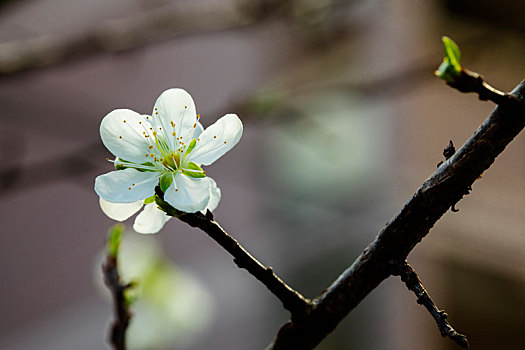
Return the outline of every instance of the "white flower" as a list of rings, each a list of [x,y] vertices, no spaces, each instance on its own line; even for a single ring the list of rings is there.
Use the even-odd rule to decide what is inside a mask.
[[[103,143],[110,152],[117,157],[114,161],[116,170],[97,177],[95,181],[95,190],[101,199],[101,208],[109,217],[120,221],[128,218],[146,204],[144,211],[137,217],[134,227],[139,233],[157,233],[170,218],[156,206],[151,199],[155,188],[159,184],[164,194],[164,200],[176,209],[186,212],[195,212],[215,209],[219,203],[221,194],[214,180],[208,177],[200,165],[210,165],[237,144],[242,134],[243,124],[235,114],[227,114],[205,130],[199,122],[194,103],[190,95],[182,89],[169,89],[161,94],[155,104],[152,116],[139,114],[127,109],[117,109],[105,116],[100,127],[100,132]]]

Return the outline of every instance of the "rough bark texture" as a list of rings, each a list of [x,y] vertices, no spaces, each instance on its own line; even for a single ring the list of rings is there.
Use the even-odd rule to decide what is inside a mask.
[[[525,92],[525,81],[523,81],[511,92],[521,103],[508,103],[498,106],[467,142],[449,159],[439,166],[435,173],[426,180],[404,207],[385,227],[349,268],[323,293],[313,301],[313,307],[307,318],[290,321],[281,327],[270,349],[312,349],[334,329],[344,317],[360,303],[371,291],[392,274],[391,265],[404,262],[409,253],[426,235],[442,215],[465,195],[470,187],[514,138],[525,127],[525,110],[523,103]]]

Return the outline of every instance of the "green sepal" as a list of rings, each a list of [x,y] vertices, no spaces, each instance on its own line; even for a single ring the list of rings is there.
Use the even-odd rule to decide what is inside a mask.
[[[151,196],[145,199],[144,202],[145,205],[148,204],[155,202],[155,199],[156,195],[152,195],[154,196]]]
[[[205,171],[198,165],[193,162],[189,162],[191,163],[185,164],[182,174],[194,178],[204,178],[206,175]]]
[[[114,166],[116,170],[123,170],[127,168],[133,168],[141,172],[149,172],[152,170],[146,170],[138,168],[136,168],[132,166],[126,166],[120,163],[117,163],[120,161],[128,163],[132,163],[117,157],[114,163]],[[146,163],[141,163],[141,165],[153,166],[155,165],[151,162],[144,162]]]
[[[114,225],[110,228],[108,232],[108,236],[106,245],[106,249],[107,255],[113,258],[117,258],[122,234],[124,230],[125,226],[120,223]]]
[[[118,161],[124,161],[126,160],[121,160],[123,159],[117,157],[115,160],[114,165],[115,169],[118,170],[123,170],[127,168],[127,167],[122,164],[118,163]]]
[[[173,182],[173,178],[171,173],[167,173],[163,175],[162,175],[159,181],[159,185],[162,191],[162,192],[166,192],[166,191],[172,183]]]
[[[194,148],[197,142],[197,140],[195,139],[193,139],[188,146],[185,152],[186,154],[186,155],[190,153]]]
[[[442,39],[444,47],[445,56],[439,68],[433,73],[438,77],[444,80],[448,83],[453,83],[457,77],[461,74],[462,69],[460,63],[460,51],[456,43],[445,35]]]

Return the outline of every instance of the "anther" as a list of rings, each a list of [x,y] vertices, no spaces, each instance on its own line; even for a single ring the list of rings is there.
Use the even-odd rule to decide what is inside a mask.
[[[196,128],[196,125],[198,124],[194,123],[193,128]]]
[[[126,120],[123,120],[123,123],[126,123]]]
[[[224,141],[224,144],[226,144],[226,141]]]
[[[122,139],[122,136],[119,136],[119,139]]]
[[[175,189],[176,193],[178,190],[179,189]]]
[[[175,136],[177,134],[174,132],[172,132],[172,136]]]
[[[152,147],[154,146],[150,145],[148,147],[150,150],[154,148]]]
[[[214,136],[214,139],[218,138],[216,137],[218,136]]]

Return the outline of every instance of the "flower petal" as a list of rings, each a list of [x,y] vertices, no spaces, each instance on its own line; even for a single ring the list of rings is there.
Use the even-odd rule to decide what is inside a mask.
[[[136,232],[144,234],[153,234],[159,232],[163,228],[165,224],[171,217],[164,212],[158,208],[156,203],[151,203],[146,205],[144,209],[136,218],[134,223],[133,228]]]
[[[114,220],[120,221],[124,221],[130,217],[143,207],[144,201],[140,200],[134,202],[128,203],[115,203],[107,201],[101,197],[99,199],[99,203],[102,210],[108,217]]]
[[[200,122],[197,122],[197,123],[193,137],[194,138],[198,138],[201,134],[203,132],[204,128]]]
[[[227,114],[221,118],[202,132],[193,151],[187,156],[187,160],[198,164],[209,165],[226,153],[238,143],[242,135],[243,129],[243,125],[240,119],[234,114]]]
[[[193,99],[185,90],[177,88],[173,88],[163,92],[156,101],[152,115],[153,122],[157,130],[163,134],[171,149],[177,149],[182,141],[187,145],[192,139],[197,126],[196,108]]]
[[[196,212],[205,209],[209,202],[210,198],[210,184],[206,178],[192,178],[178,173],[175,177],[173,184],[169,187],[165,193],[165,197],[164,198],[170,205],[179,210],[190,213]]]
[[[209,183],[209,186],[210,198],[206,208],[213,212],[217,207],[220,201],[221,197],[221,191],[217,186],[216,182],[211,178],[209,177],[204,178],[207,179]]]
[[[129,109],[118,109],[107,114],[101,122],[100,131],[101,138],[104,144],[109,151],[116,156],[122,159],[136,163],[143,163],[151,160],[145,155],[150,153],[148,146],[154,145],[154,140],[151,135],[146,137],[152,130],[150,130],[151,125],[145,117]]]
[[[113,171],[103,175],[98,176],[95,181],[95,190],[98,195],[108,201],[115,203],[129,203],[144,199],[154,194],[154,189],[158,182],[160,174],[155,172],[141,172],[135,169],[129,168],[123,170]]]

